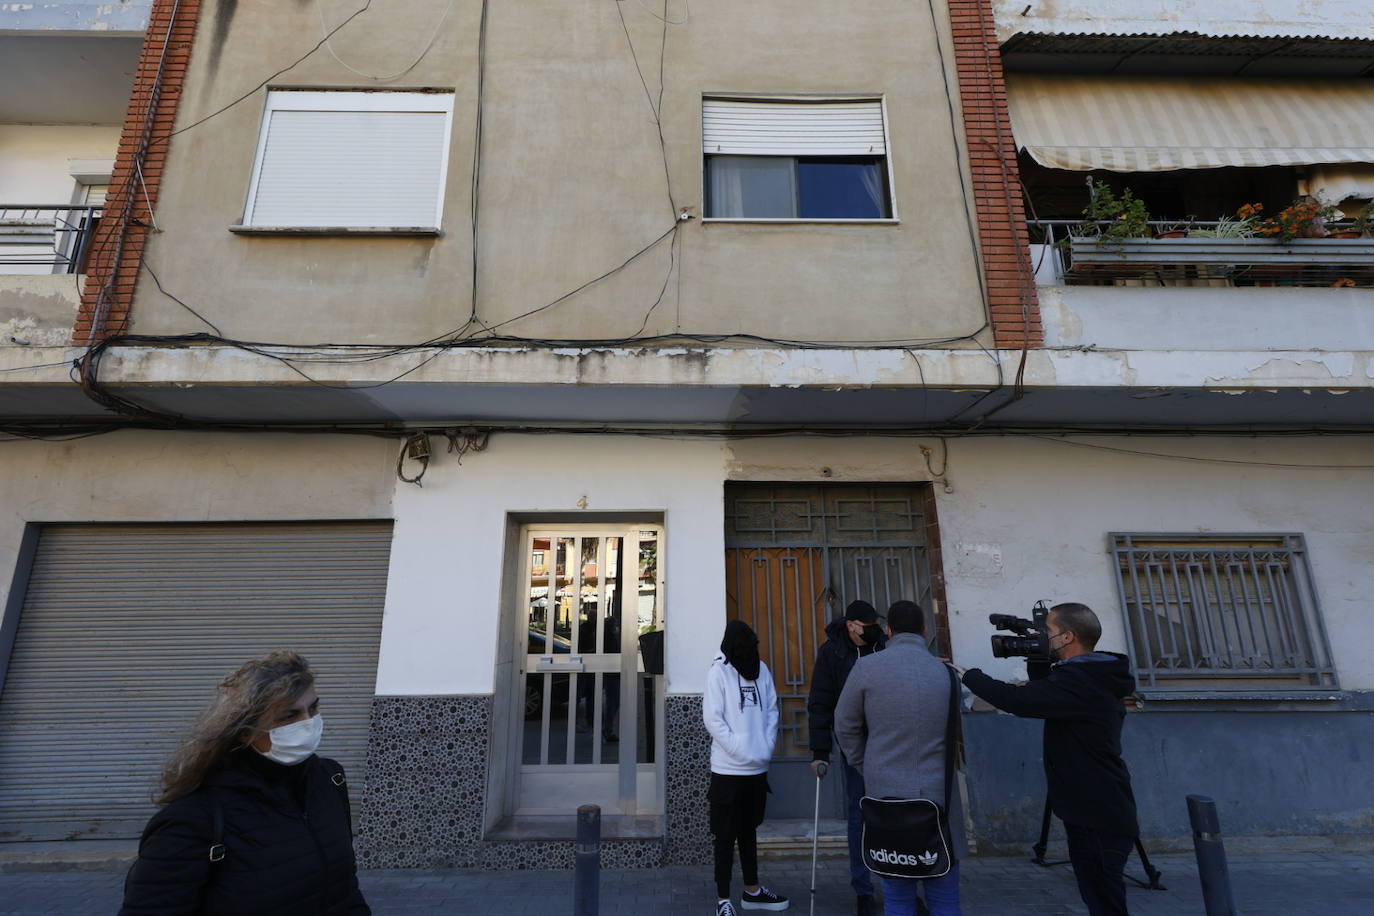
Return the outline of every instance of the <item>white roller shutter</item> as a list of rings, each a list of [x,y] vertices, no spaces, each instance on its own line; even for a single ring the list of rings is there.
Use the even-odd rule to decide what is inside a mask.
[[[439,228],[453,95],[436,93],[276,92],[270,93],[244,224],[258,227]]]
[[[822,103],[749,101],[706,99],[703,104],[703,151],[707,154],[804,156],[884,156],[886,151],[881,101],[826,102]]]
[[[326,728],[320,752],[346,766],[355,800],[363,779],[391,536],[390,522],[335,523],[138,525],[55,525],[42,527],[0,701],[0,841],[136,837],[155,807],[150,800],[162,766],[223,678],[247,659],[279,648],[301,651],[316,670]]]

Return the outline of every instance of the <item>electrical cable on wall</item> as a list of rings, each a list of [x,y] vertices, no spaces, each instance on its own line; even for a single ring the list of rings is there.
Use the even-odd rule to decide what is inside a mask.
[[[755,341],[777,345],[841,349],[866,348],[885,348],[889,346],[938,346],[967,341],[977,342],[976,338],[987,326],[986,322],[974,333],[951,338],[853,341],[819,341],[789,340],[750,333],[714,334],[682,333],[642,336],[648,321],[665,296],[677,261],[676,248],[680,243],[676,217],[673,226],[619,265],[552,301],[492,327],[485,327],[474,334],[467,334],[473,323],[477,323],[475,294],[473,313],[465,324],[444,334],[416,344],[397,345],[362,357],[353,356],[349,359],[378,359],[412,350],[466,344],[511,344],[604,346],[622,344],[658,342],[668,340],[716,343],[731,341]],[[628,337],[595,341],[586,339],[556,340],[497,334],[495,331],[520,319],[553,307],[593,284],[618,272],[669,236],[673,236],[669,251],[669,267],[657,296],[648,308],[638,330]],[[620,19],[646,99],[654,116],[664,168],[665,186],[670,207],[676,211],[671,192],[671,179],[660,115],[665,82],[663,77],[666,54],[667,25],[680,23],[667,17],[667,4],[665,0],[663,17],[656,17],[663,23],[660,40],[658,103],[655,105],[622,13]],[[487,2],[483,3],[482,35],[479,39],[478,107],[475,117],[476,141],[474,147],[474,244],[476,240],[476,209],[480,188],[480,157],[481,85],[484,79],[485,38]],[[327,30],[321,43],[236,100],[172,134],[184,132],[204,123],[251,95],[278,75],[294,67],[324,44],[335,34],[370,7],[371,0],[332,29]],[[183,299],[170,292],[145,262],[159,290],[215,331],[217,337],[224,338],[217,326]],[[299,357],[284,357],[265,350],[269,345],[252,346],[252,351],[281,361],[295,369],[295,363],[305,361]],[[423,363],[379,384],[383,385],[416,371]],[[980,348],[998,365],[1000,386],[1000,362],[979,343]],[[474,246],[474,284],[477,277],[476,250]],[[678,270],[679,286],[682,276]],[[297,369],[305,378],[309,376]]]
[[[333,47],[331,40],[333,32],[328,28],[325,18],[324,0],[314,0],[318,12],[321,29],[324,34],[324,47],[335,61],[349,71],[364,78],[378,82],[385,82],[397,79],[409,73],[428,55],[436,43],[439,35],[457,0],[448,0],[431,33],[428,41],[418,55],[403,69],[389,75],[375,75],[353,67],[341,58]]]

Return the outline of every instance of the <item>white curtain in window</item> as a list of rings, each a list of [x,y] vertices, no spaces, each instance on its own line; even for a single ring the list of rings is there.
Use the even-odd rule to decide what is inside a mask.
[[[796,218],[798,213],[795,159],[786,157],[713,156],[709,160],[710,216],[714,218]]]
[[[863,186],[876,213],[881,215],[886,212],[883,184],[878,165],[874,164],[863,169],[860,173]]]

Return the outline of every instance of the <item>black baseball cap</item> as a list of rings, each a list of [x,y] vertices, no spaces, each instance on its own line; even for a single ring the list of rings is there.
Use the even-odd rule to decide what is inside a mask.
[[[881,619],[873,605],[863,600],[855,600],[848,605],[843,619],[847,620],[858,621],[867,625],[880,623]]]

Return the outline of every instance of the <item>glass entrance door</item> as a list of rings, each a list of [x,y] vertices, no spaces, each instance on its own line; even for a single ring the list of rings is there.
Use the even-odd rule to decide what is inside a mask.
[[[661,672],[646,671],[639,638],[662,628],[661,578],[659,572],[661,530],[652,526],[527,528],[523,540],[527,593],[517,638],[517,655],[523,653],[516,690],[523,703],[516,815],[571,814],[580,804],[599,804],[605,814],[653,814],[662,812],[658,773],[662,690]]]

